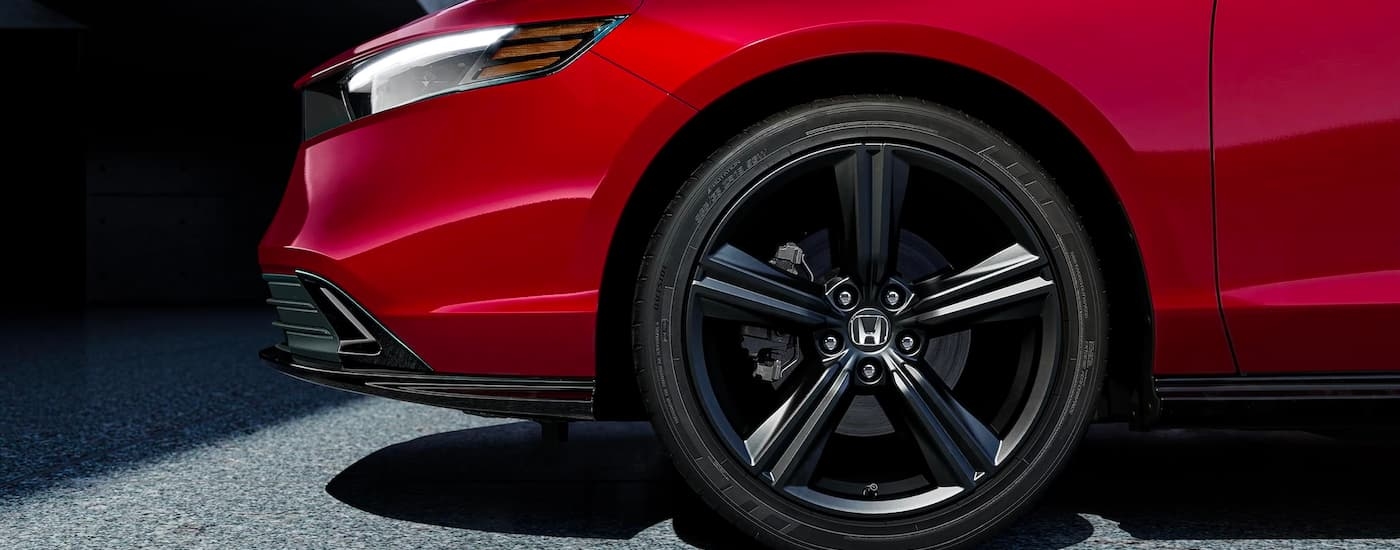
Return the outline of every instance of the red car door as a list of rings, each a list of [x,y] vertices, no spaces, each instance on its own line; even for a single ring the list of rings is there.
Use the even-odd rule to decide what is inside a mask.
[[[1393,0],[1336,0],[1324,3],[1263,0],[1218,0],[1213,48],[1213,106],[1219,271],[1223,311],[1241,371],[1246,374],[1400,370],[1394,337],[1400,323],[1400,180],[1395,162],[1400,146],[1400,3]]]

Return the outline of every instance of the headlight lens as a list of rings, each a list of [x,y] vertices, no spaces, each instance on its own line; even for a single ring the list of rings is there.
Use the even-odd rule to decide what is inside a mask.
[[[304,91],[305,137],[309,138],[353,120],[443,94],[547,74],[565,66],[620,22],[620,16],[591,20],[518,26],[496,27],[439,35],[384,51],[352,65],[317,77]]]
[[[472,73],[485,51],[515,29],[511,26],[450,34],[427,39],[386,52],[354,67],[349,73],[344,86],[351,107],[362,116],[383,111],[451,90],[474,81]]]

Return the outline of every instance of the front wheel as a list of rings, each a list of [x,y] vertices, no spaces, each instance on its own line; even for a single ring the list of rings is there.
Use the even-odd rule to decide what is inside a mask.
[[[660,220],[641,271],[634,315],[639,382],[659,437],[690,485],[726,519],[770,545],[798,548],[880,548],[951,547],[972,543],[1025,509],[1061,466],[1085,430],[1101,381],[1105,318],[1100,277],[1087,235],[1063,194],[1032,158],[990,128],[958,112],[926,102],[881,96],[854,96],[816,102],[774,116],[731,140],[692,174]]]

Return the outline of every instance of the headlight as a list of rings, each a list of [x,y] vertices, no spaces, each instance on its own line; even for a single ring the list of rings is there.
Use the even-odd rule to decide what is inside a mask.
[[[391,50],[353,67],[344,85],[351,107],[362,114],[372,114],[445,92],[457,87],[468,85],[477,80],[472,74],[482,72],[475,66],[483,59],[481,54],[515,29],[511,26],[437,36]]]
[[[304,92],[305,137],[309,138],[353,120],[439,95],[548,74],[565,66],[620,22],[620,16],[593,20],[518,26],[496,27],[438,35],[384,51],[349,66],[318,75]]]

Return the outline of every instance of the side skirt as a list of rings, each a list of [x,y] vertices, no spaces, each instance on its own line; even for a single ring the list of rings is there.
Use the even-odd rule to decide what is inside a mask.
[[[1160,377],[1155,380],[1156,391],[1162,403],[1162,416],[1155,427],[1192,426],[1286,429],[1400,427],[1400,374],[1357,374],[1351,375],[1189,377]]]

